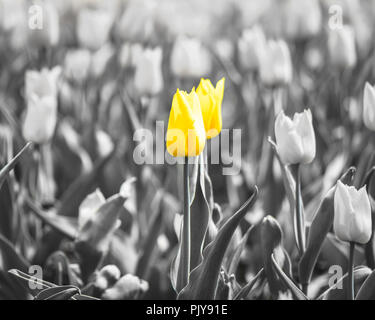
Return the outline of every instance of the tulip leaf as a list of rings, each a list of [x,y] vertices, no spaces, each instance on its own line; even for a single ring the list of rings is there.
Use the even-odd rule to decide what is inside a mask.
[[[11,269],[13,268],[18,269],[25,271],[27,271],[30,265],[28,261],[19,253],[17,251],[13,244],[7,239],[2,235],[0,233],[0,269],[6,270]]]
[[[258,280],[261,280],[264,276],[264,268],[262,268],[254,277],[254,278],[249,281],[245,286],[241,288],[239,292],[234,296],[233,300],[238,300],[245,299],[249,294],[254,286]]]
[[[347,293],[348,289],[348,283],[347,279],[348,275],[347,272],[343,277],[338,280],[334,285],[329,288],[322,294],[316,299],[321,300],[343,300],[347,299],[348,295]],[[353,277],[354,277],[354,281],[355,297],[358,291],[362,285],[371,273],[371,269],[363,266],[359,266],[354,268]]]
[[[58,286],[50,288],[45,289],[43,290],[35,296],[34,300],[67,300],[71,299],[75,295],[80,293],[80,291],[77,287],[69,285],[65,286]]]
[[[309,284],[310,280],[320,252],[327,235],[332,228],[334,217],[334,199],[335,186],[328,191],[328,192],[321,202],[315,214],[310,226],[306,250],[299,263],[299,272],[300,282],[303,284]],[[352,180],[355,172],[355,168],[349,168],[340,179],[344,183],[350,183]]]
[[[30,142],[26,144],[17,155],[0,170],[0,189],[8,175],[14,168],[26,151],[27,151],[34,145]]]
[[[356,300],[375,300],[375,271],[373,271],[367,278],[362,285],[359,290],[356,297]]]
[[[156,213],[153,218],[151,224],[148,234],[143,246],[143,251],[138,261],[135,274],[140,278],[147,280],[149,272],[149,270],[152,265],[154,254],[156,247],[158,236],[160,235],[163,225],[163,210],[161,204],[163,194],[159,194],[158,197],[159,197],[158,202],[158,207]]]
[[[248,208],[254,204],[258,194],[258,190],[256,186],[252,195],[234,215],[230,218],[227,221],[220,229],[216,237],[205,249],[203,253],[203,261],[190,273],[190,280],[187,286],[182,290],[178,296],[178,299],[186,300],[195,299],[203,299],[210,300],[214,299],[218,281],[219,274],[224,255],[226,250],[235,230],[247,212]]]
[[[279,277],[283,282],[286,287],[290,289],[294,297],[298,300],[308,300],[308,298],[294,283],[284,272],[278,264],[275,259],[274,255],[272,253],[271,260],[274,268]]]
[[[76,180],[72,184],[62,196],[61,203],[58,209],[58,215],[62,215],[72,217],[76,217],[78,213],[78,209],[81,204],[88,194],[94,191],[95,187],[97,186],[98,180],[104,168],[114,154],[114,151],[108,154],[108,155],[101,159],[95,164],[93,169],[89,172],[82,175]]]

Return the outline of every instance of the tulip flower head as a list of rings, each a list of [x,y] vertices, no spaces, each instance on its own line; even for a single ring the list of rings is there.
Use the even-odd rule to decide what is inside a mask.
[[[375,87],[371,85],[368,83],[366,83],[364,91],[363,113],[363,121],[366,127],[370,130],[375,131]]]
[[[175,157],[197,156],[202,152],[205,146],[206,137],[205,130],[199,98],[194,88],[189,95],[186,91],[177,90],[173,98],[172,106],[169,118],[166,142],[167,149],[170,154]]]
[[[200,77],[205,76],[211,71],[211,59],[209,53],[199,40],[192,38],[179,37],[175,42],[172,50],[171,59],[171,69],[174,75],[181,78],[196,78]]]
[[[260,79],[265,85],[270,86],[276,86],[290,83],[292,79],[292,65],[290,52],[288,47],[285,41],[281,40],[276,41],[270,40],[264,45],[262,49],[262,53],[260,56],[260,63],[259,67]]]
[[[242,32],[242,35],[238,42],[238,47],[239,59],[241,64],[243,68],[256,71],[258,70],[262,52],[261,51],[266,42],[266,39],[262,28],[258,26],[255,26],[250,29],[247,29]]]
[[[293,119],[286,116],[282,110],[277,117],[275,123],[275,132],[277,147],[277,151],[281,159],[284,164],[306,164],[312,162],[315,157],[316,149],[315,135],[312,120],[311,111],[308,109],[301,113],[295,113]]]
[[[108,39],[111,27],[113,23],[113,19],[112,15],[108,12],[104,10],[94,9],[83,9],[79,14],[77,20],[77,36],[78,40],[82,47],[92,50],[98,50],[102,46],[103,46]]]
[[[366,243],[370,240],[372,231],[371,214],[371,208],[369,198],[367,194],[365,186],[358,190],[351,186],[344,185],[341,181],[338,181],[334,197],[334,231],[336,235],[340,240],[362,244]]]
[[[210,139],[217,136],[220,132],[222,127],[222,116],[221,109],[224,93],[225,78],[222,78],[217,84],[215,88],[209,79],[202,79],[196,91],[198,95],[200,102],[200,106],[202,111],[202,115],[206,133],[207,139]]]
[[[353,28],[349,26],[344,26],[341,28],[335,29],[329,33],[328,44],[329,55],[331,62],[335,67],[343,69],[347,68],[349,69],[354,67],[357,61],[356,43],[355,38],[355,34]]]
[[[42,69],[41,71],[31,70],[26,71],[25,78],[25,92],[26,98],[30,98],[34,94],[40,97],[46,96],[50,95],[56,97],[57,95],[57,85],[58,79],[61,73],[61,66],[57,66],[50,70],[46,68]]]
[[[162,61],[162,49],[160,47],[153,49],[146,49],[142,52],[140,56],[136,61],[135,82],[135,86],[140,94],[153,95],[157,94],[162,90],[163,86],[163,79],[161,67]]]

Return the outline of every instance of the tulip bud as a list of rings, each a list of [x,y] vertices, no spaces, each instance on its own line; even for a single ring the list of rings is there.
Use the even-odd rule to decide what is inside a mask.
[[[275,132],[277,147],[277,151],[281,159],[284,164],[299,164],[301,163],[306,164],[312,162],[315,156],[316,148],[314,128],[313,128],[311,111],[309,109],[301,113],[295,113],[293,120],[286,116],[283,111],[280,112],[275,121]]]
[[[222,126],[222,119],[221,108],[223,99],[224,91],[225,80],[223,77],[217,84],[215,89],[210,80],[201,79],[201,81],[196,91],[198,95],[200,102],[204,124],[206,132],[207,139],[210,139],[216,136],[220,133]]]
[[[85,224],[86,224],[105,202],[105,198],[101,191],[98,189],[92,193],[86,196],[86,197],[79,207],[78,222],[78,229],[81,231]]]
[[[172,50],[171,59],[171,69],[174,75],[178,77],[185,78],[196,78],[206,76],[210,73],[211,69],[211,59],[209,53],[197,39],[191,39],[180,37],[175,42]]]
[[[138,91],[141,95],[154,95],[158,93],[162,90],[163,86],[163,79],[161,67],[162,61],[162,49],[160,47],[153,49],[145,49],[137,60],[136,63],[135,80],[135,86]]]
[[[276,41],[270,40],[263,46],[260,61],[260,79],[265,85],[270,86],[274,86],[291,83],[292,78],[292,65],[290,53],[289,49],[285,41],[280,40]]]
[[[354,31],[352,27],[348,26],[343,26],[343,27],[330,31],[328,41],[328,46],[329,54],[331,62],[335,67],[343,69],[348,68],[353,68],[357,62],[357,58],[355,36]]]
[[[114,55],[114,49],[111,45],[107,44],[100,48],[99,50],[92,54],[91,59],[91,65],[90,74],[91,74],[93,78],[97,78],[101,76],[104,72],[109,62]]]
[[[34,95],[40,97],[48,96],[57,97],[57,85],[58,79],[61,73],[61,67],[57,66],[50,70],[45,68],[40,71],[40,72],[33,70],[26,71],[25,78],[25,94],[27,99]]]
[[[375,131],[375,87],[371,85],[367,82],[365,86],[364,92],[363,113],[363,120],[366,127],[370,130]]]
[[[72,50],[67,52],[65,57],[64,64],[64,72],[67,78],[76,82],[80,83],[87,79],[90,71],[91,61],[91,54],[88,50],[82,49]]]
[[[112,15],[104,10],[83,9],[78,15],[77,22],[77,37],[80,44],[82,47],[92,50],[98,50],[108,40],[109,34],[113,21]]]
[[[372,232],[371,213],[371,208],[369,199],[365,186],[358,190],[351,186],[344,185],[341,181],[338,181],[334,197],[334,231],[336,235],[340,240],[362,244],[366,243],[370,240]]]
[[[57,121],[57,102],[56,97],[51,96],[51,95],[40,97],[35,94],[33,94],[28,98],[26,114],[23,126],[23,135],[25,140],[39,144],[45,143],[49,141],[53,136]]]
[[[194,88],[189,95],[186,91],[181,91],[177,89],[177,91],[173,98],[172,106],[169,118],[166,142],[167,149],[170,154],[175,157],[196,156],[202,152],[205,146],[206,137],[204,124],[198,95],[197,94]]]
[[[247,29],[242,32],[242,35],[238,42],[238,48],[239,58],[241,65],[245,69],[255,71],[259,69],[260,57],[262,53],[262,49],[266,42],[266,39],[262,28],[258,26],[255,26],[250,29]]]

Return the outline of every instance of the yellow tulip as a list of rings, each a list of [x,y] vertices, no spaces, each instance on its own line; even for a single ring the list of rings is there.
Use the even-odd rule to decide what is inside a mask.
[[[209,79],[202,79],[197,89],[197,92],[200,102],[202,113],[207,139],[215,138],[220,132],[222,128],[222,120],[221,109],[223,98],[224,92],[225,78],[222,78],[217,84],[215,88]]]
[[[184,91],[177,90],[173,98],[168,125],[166,144],[168,152],[174,157],[197,156],[202,152],[205,146],[206,136],[199,99],[194,87],[190,94]]]

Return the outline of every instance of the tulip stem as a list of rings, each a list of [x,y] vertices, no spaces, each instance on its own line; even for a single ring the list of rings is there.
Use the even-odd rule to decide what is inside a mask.
[[[182,289],[187,285],[189,281],[190,265],[190,232],[190,203],[189,180],[189,164],[188,157],[185,157],[183,168],[183,191],[184,195],[183,202],[184,200],[183,213],[183,221],[182,242],[181,255],[179,267],[178,282],[178,288]]]
[[[302,206],[301,185],[301,179],[300,174],[301,168],[299,163],[297,166],[296,164],[296,191],[295,195],[296,207],[296,227],[298,247],[301,256],[304,254],[305,250],[305,233],[304,226],[303,211]]]
[[[349,281],[348,286],[348,300],[354,300],[354,295],[355,297],[354,290],[354,278],[353,274],[354,266],[354,258],[355,246],[355,242],[350,242],[349,257],[349,262],[348,281]]]

